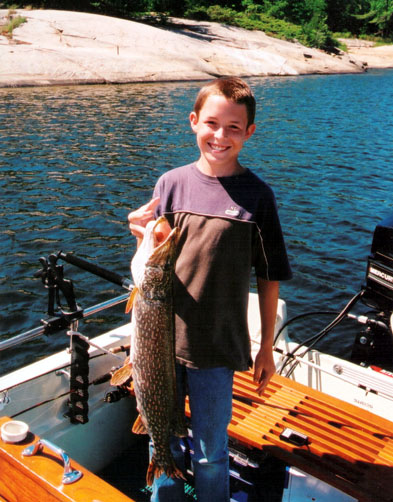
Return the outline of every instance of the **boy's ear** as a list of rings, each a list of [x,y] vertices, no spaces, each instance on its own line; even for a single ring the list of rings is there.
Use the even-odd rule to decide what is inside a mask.
[[[254,133],[256,129],[256,125],[254,124],[252,124],[247,128],[245,140],[248,140]]]
[[[193,131],[196,132],[195,128],[197,124],[198,120],[198,118],[197,114],[193,111],[194,112],[191,112],[189,117],[190,121],[190,124]]]

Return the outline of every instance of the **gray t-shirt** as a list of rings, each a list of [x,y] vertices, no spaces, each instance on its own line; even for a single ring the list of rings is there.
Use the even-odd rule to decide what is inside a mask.
[[[247,323],[247,307],[251,272],[253,267],[257,276],[269,280],[281,281],[291,278],[291,274],[273,192],[268,185],[249,170],[240,175],[218,178],[205,176],[194,163],[167,172],[159,180],[153,194],[161,199],[156,213],[165,215],[172,226],[178,226],[181,230],[174,282],[174,300],[176,328],[176,354],[178,362],[193,368],[201,368],[225,366],[238,371],[247,370],[251,365],[250,344]]]

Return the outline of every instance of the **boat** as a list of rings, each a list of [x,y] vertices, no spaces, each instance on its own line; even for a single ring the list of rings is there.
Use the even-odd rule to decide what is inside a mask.
[[[320,502],[393,501],[393,420],[392,362],[393,262],[393,217],[376,226],[364,287],[315,339],[319,339],[344,317],[353,316],[363,327],[354,341],[351,361],[318,351],[311,341],[306,346],[291,339],[285,301],[280,299],[277,313],[275,351],[277,371],[262,396],[255,394],[251,372],[236,373],[233,394],[233,418],[228,429],[230,449],[231,501],[290,502],[312,500]],[[42,267],[38,275],[48,290],[48,314],[39,327],[0,342],[2,357],[10,347],[21,347],[40,336],[59,332],[69,339],[69,348],[41,359],[0,377],[0,501],[89,501],[124,502],[149,500],[150,489],[145,482],[147,463],[147,438],[130,433],[136,415],[135,398],[127,389],[109,385],[114,369],[121,367],[128,352],[130,324],[126,323],[91,339],[83,335],[83,321],[90,316],[127,301],[133,285],[129,279],[69,253],[60,252],[40,259]],[[62,262],[84,269],[117,285],[128,292],[97,305],[83,309],[76,304],[72,281],[66,278]],[[250,292],[248,313],[251,339],[255,351],[260,331],[257,294]],[[191,465],[187,472],[186,495],[188,500],[195,500]],[[372,311],[364,315],[353,315],[352,308],[359,301]],[[185,454],[192,453],[192,427],[184,444]],[[66,299],[67,307],[59,307],[59,296]]]
[[[285,327],[276,335],[275,344],[277,367],[279,373],[320,391],[339,398],[390,420],[393,414],[393,214],[379,223],[375,229],[365,276],[365,283],[326,327],[301,344],[294,342],[287,327],[291,324],[291,320],[287,321]],[[358,327],[348,360],[319,351],[316,344],[343,321],[349,319]],[[296,315],[295,321],[304,316]],[[306,312],[305,317],[313,313]]]

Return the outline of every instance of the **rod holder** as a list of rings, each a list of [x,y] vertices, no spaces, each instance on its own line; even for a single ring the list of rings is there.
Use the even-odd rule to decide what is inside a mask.
[[[32,456],[42,451],[44,446],[50,450],[54,453],[59,455],[63,461],[64,467],[64,471],[62,481],[63,484],[69,484],[73,483],[77,481],[82,477],[83,473],[80,471],[72,469],[70,463],[70,459],[67,453],[62,449],[51,442],[44,439],[40,439],[34,444],[24,449],[21,456]]]

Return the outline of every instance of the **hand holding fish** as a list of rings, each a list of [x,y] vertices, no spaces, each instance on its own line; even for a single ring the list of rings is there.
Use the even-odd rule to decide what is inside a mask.
[[[159,196],[151,200],[146,204],[135,210],[129,213],[128,217],[129,227],[132,234],[139,239],[143,239],[145,228],[148,222],[154,219],[154,212],[156,208],[160,201]]]

